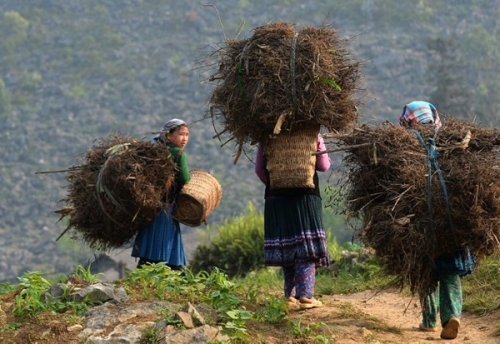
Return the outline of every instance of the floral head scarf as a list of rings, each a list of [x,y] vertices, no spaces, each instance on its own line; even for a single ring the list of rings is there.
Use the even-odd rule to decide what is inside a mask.
[[[429,124],[434,124],[438,130],[442,125],[438,112],[435,106],[429,102],[421,101],[414,101],[404,105],[403,112],[399,118],[399,122],[402,126],[409,127],[416,123]]]

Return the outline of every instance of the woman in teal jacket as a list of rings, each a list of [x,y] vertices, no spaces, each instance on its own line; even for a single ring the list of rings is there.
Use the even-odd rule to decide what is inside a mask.
[[[132,253],[133,257],[139,258],[138,267],[150,263],[166,263],[170,268],[178,270],[183,268],[186,264],[186,260],[180,228],[179,222],[172,217],[175,199],[184,184],[190,180],[190,174],[187,161],[187,157],[184,149],[189,140],[189,129],[186,123],[179,119],[172,119],[164,124],[160,133],[153,139],[159,144],[164,144],[168,147],[173,158],[177,165],[177,171],[173,191],[169,193],[169,206],[158,213],[150,223],[144,226],[139,230],[134,243]]]

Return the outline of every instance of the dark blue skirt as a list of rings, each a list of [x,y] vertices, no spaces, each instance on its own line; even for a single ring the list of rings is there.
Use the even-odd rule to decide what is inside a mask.
[[[290,197],[270,197],[265,200],[264,221],[265,236],[264,247],[264,254],[265,264],[271,266],[284,266],[293,265],[296,260],[308,261],[312,261],[316,262],[318,266],[327,266],[329,263],[329,258],[325,231],[324,229],[321,197],[314,195],[301,195]]]
[[[172,211],[173,207],[170,207],[158,213],[150,223],[142,227],[138,232],[132,250],[132,256],[144,259],[148,261],[163,262],[173,266],[186,266],[186,260],[179,222],[172,217]]]

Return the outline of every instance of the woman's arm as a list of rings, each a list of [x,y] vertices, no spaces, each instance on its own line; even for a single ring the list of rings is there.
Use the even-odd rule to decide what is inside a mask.
[[[263,183],[267,185],[269,181],[269,175],[266,167],[267,163],[263,150],[263,144],[259,142],[256,155],[255,172],[259,178],[262,182]]]
[[[177,162],[178,170],[177,175],[178,179],[181,184],[186,184],[190,179],[190,173],[188,165],[186,153],[182,152]]]
[[[316,155],[316,170],[323,172],[329,169],[331,165],[331,161],[329,156],[328,153],[323,153],[325,154]],[[322,137],[318,135],[317,146],[317,150],[318,152],[326,150],[326,146]]]

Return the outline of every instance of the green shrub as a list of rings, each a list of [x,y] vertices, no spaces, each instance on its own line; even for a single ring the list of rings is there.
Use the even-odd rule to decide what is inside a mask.
[[[190,262],[190,267],[194,272],[209,271],[216,267],[222,270],[230,277],[239,276],[244,276],[249,272],[264,266],[264,225],[263,214],[256,211],[254,205],[249,203],[247,213],[227,220],[217,227],[217,231],[213,238],[210,238],[210,227],[208,227],[206,232],[200,232],[201,242],[194,251],[193,256]]]

